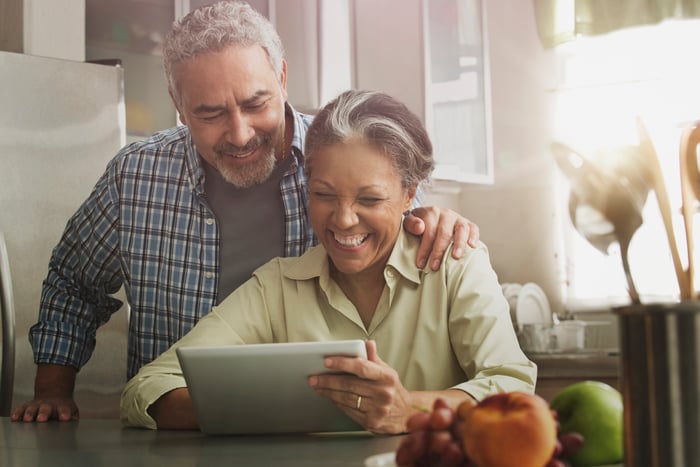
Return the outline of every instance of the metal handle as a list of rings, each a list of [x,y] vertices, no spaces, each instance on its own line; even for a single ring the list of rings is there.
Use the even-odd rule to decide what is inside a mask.
[[[6,244],[3,234],[0,231],[0,324],[2,328],[2,355],[0,375],[0,416],[9,416],[11,410],[13,393],[14,377],[15,351],[15,313],[11,279]]]

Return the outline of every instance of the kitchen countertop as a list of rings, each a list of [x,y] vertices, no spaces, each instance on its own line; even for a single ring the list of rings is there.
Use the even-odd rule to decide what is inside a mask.
[[[238,465],[255,466],[341,467],[352,466],[362,467],[366,458],[382,453],[395,451],[403,436],[376,436],[366,432],[313,435],[235,436],[207,436],[198,431],[155,431],[122,427],[119,420],[83,419],[71,422],[25,423],[12,422],[4,416],[0,421],[0,465],[29,467],[156,466],[186,467],[205,466],[209,467]]]
[[[585,351],[573,353],[552,353],[528,354],[529,358],[538,365],[538,374],[536,388],[536,393],[549,402],[565,388],[577,382],[589,380],[603,382],[621,391],[621,383],[619,357],[618,351]]]

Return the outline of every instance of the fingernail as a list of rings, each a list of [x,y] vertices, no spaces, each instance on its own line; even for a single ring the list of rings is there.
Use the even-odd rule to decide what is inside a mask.
[[[315,376],[310,376],[308,380],[310,386],[316,386],[317,382],[318,382],[318,378]]]
[[[457,247],[453,249],[454,256],[455,255],[459,257],[463,254],[463,248],[461,247]]]
[[[434,270],[438,269],[440,265],[440,259],[436,259],[432,261],[431,266]]]

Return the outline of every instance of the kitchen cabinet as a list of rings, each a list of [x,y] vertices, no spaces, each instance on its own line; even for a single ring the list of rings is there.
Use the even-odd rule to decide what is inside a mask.
[[[23,0],[7,0],[0,3],[0,50],[18,53],[23,53],[24,49],[24,45],[23,34],[24,30],[23,25]]]
[[[0,50],[17,53],[79,61],[84,61],[84,32],[85,0],[62,0],[58,2],[54,0],[2,0],[0,4]]]
[[[87,60],[119,59],[124,70],[124,79],[127,137],[129,142],[146,137],[157,131],[177,125],[176,111],[169,96],[162,64],[161,44],[175,17],[175,3],[171,0],[150,1],[142,0],[132,0],[118,3],[110,0],[86,0],[85,23],[85,56]]]
[[[603,377],[591,375],[587,377],[582,376],[576,377],[539,377],[538,380],[535,392],[549,402],[562,390],[568,386],[575,383],[588,380],[599,381],[607,384],[621,391],[620,381],[618,377]]]
[[[536,387],[536,393],[549,401],[564,388],[576,382],[587,380],[601,381],[614,387],[619,390],[621,389],[619,355],[615,353],[566,353],[554,354],[545,354],[529,355],[530,359],[538,365],[538,377]]]

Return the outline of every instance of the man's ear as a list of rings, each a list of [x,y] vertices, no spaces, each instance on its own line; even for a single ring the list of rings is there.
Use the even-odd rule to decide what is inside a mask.
[[[286,86],[287,72],[287,64],[286,60],[282,59],[282,70],[279,79],[280,85],[285,102],[288,98]]]
[[[179,100],[176,95],[175,93],[169,85],[168,90],[168,92],[177,112],[178,118],[183,125],[187,125],[187,122],[185,120],[184,115],[180,108]]]

